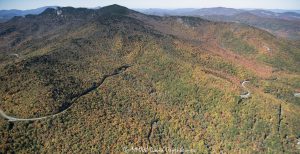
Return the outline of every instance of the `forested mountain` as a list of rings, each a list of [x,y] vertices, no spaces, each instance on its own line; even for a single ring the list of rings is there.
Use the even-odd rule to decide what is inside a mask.
[[[135,153],[134,148],[149,147],[170,153],[170,149],[192,150],[196,153],[299,153],[298,140],[300,136],[300,98],[296,96],[300,91],[300,46],[291,41],[276,37],[269,32],[243,24],[211,21],[197,17],[177,16],[169,16],[163,17],[143,14],[118,5],[113,5],[97,9],[76,8],[68,7],[49,8],[40,14],[14,18],[0,25],[0,128],[1,132],[0,153]],[[46,117],[38,120],[33,118]]]

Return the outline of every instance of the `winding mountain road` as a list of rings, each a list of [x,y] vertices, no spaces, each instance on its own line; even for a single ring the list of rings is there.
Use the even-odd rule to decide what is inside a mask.
[[[18,121],[33,121],[40,120],[53,117],[58,116],[60,114],[61,114],[67,110],[67,109],[61,112],[57,113],[53,115],[46,116],[37,118],[31,118],[25,119],[12,117],[5,114],[3,110],[0,109],[0,115],[4,118],[11,122]]]
[[[20,58],[19,54],[11,54],[11,55],[16,57],[19,58]]]
[[[248,92],[246,94],[242,95],[239,96],[243,99],[249,98],[251,95],[251,93],[245,85],[245,84],[251,82],[249,81],[245,80],[247,81],[243,81],[242,83],[242,87]]]
[[[72,105],[70,105],[66,108],[59,112],[55,114],[42,117],[34,118],[18,118],[6,115],[4,111],[1,108],[0,111],[0,116],[7,120],[11,122],[20,121],[34,121],[39,120],[56,117],[57,116],[64,113],[69,109],[70,109],[76,100],[81,97],[96,89],[100,86],[101,86],[104,81],[109,77],[111,77],[119,74],[126,70],[128,68],[132,66],[130,65],[124,65],[114,70],[112,73],[104,75],[99,81],[100,82],[95,83],[90,87],[85,90],[84,91],[74,95],[72,95],[70,99],[72,101],[68,102]]]

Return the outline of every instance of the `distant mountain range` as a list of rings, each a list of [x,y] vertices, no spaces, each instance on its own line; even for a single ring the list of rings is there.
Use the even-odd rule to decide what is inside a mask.
[[[162,16],[171,15],[196,15],[200,16],[209,15],[223,15],[227,16],[234,15],[245,12],[250,12],[256,15],[262,16],[275,17],[282,17],[282,16],[286,17],[295,18],[299,18],[300,10],[287,10],[275,9],[271,10],[261,9],[237,9],[233,8],[217,7],[213,7],[211,8],[204,8],[198,9],[192,8],[172,9],[160,9],[156,8],[144,9],[134,9],[137,11],[142,12],[146,14],[153,14]]]
[[[48,8],[55,8],[58,6],[44,6],[46,7],[41,7],[36,9],[24,10],[10,9],[12,10],[0,10],[0,22],[4,22],[14,17],[15,16],[24,16],[30,14],[39,14],[41,13]]]
[[[231,22],[235,22],[245,24],[266,30],[278,36],[287,38],[295,40],[300,40],[300,11],[294,10],[267,10],[257,9],[253,10],[243,9],[239,9],[219,7],[214,8],[192,9],[177,9],[173,10],[161,9],[139,9],[140,12],[151,15],[166,16],[190,16],[201,17],[210,20],[216,21]]]

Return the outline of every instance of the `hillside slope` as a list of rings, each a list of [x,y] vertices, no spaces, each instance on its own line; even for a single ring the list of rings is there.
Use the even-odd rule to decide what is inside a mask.
[[[258,153],[298,153],[297,140],[300,135],[300,99],[293,94],[300,89],[300,48],[291,42],[279,39],[267,32],[251,27],[238,24],[214,22],[194,17],[162,17],[145,15],[118,5],[112,5],[95,10],[67,8],[48,9],[38,15],[32,15],[13,19],[8,22],[0,24],[0,107],[7,115],[20,118],[33,118],[51,115],[67,110],[60,115],[36,121],[25,121],[9,122],[1,117],[0,122],[1,137],[0,146],[0,153],[69,153],[114,153],[137,152],[134,148],[151,147],[167,152],[171,149],[192,150],[197,153]],[[246,85],[252,96],[242,100],[239,96],[245,92],[240,82],[247,79],[251,81]],[[102,79],[112,72],[117,74],[103,80]],[[125,69],[117,69],[122,66],[132,66]]]

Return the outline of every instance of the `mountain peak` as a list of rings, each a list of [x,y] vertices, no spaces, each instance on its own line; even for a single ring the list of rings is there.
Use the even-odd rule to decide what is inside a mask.
[[[108,14],[127,14],[131,11],[129,9],[123,6],[118,5],[116,4],[112,4],[114,5],[107,6],[100,9],[101,13]]]
[[[48,8],[46,9],[40,14],[45,15],[54,13],[56,9],[54,8]]]

